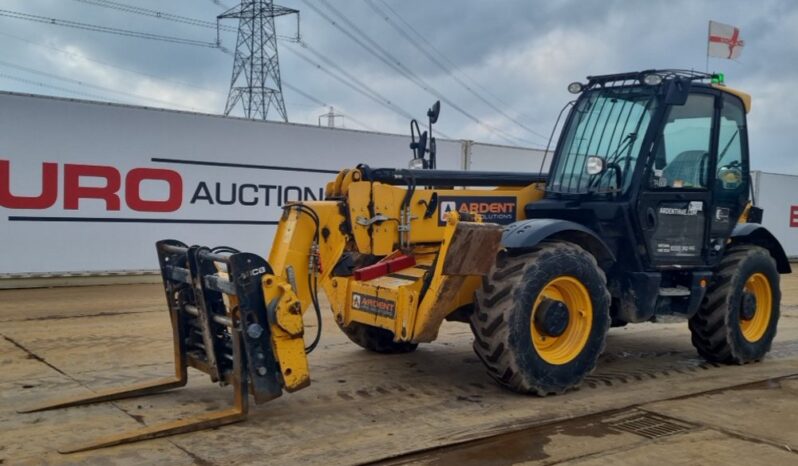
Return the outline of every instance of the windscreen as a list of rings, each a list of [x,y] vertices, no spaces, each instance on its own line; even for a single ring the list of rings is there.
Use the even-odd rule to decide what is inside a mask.
[[[576,102],[567,126],[563,132],[564,138],[547,186],[547,191],[579,194],[624,191],[629,185],[641,145],[656,105],[655,88],[650,86],[628,86],[599,88],[588,91]],[[604,160],[605,171],[596,175],[589,175],[586,171],[587,158],[591,156],[598,156]]]

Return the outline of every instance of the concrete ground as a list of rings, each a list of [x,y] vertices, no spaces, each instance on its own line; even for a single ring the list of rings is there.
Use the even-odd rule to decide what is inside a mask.
[[[56,448],[102,435],[224,408],[231,402],[232,391],[209,382],[206,375],[193,371],[187,388],[147,397],[32,414],[17,414],[15,410],[45,399],[169,375],[171,371],[171,333],[159,284],[0,291],[0,464],[347,464],[377,462],[393,464],[798,464],[798,277],[785,276],[782,285],[784,295],[780,328],[771,353],[762,363],[732,367],[708,364],[695,355],[685,322],[637,324],[611,330],[599,368],[580,389],[561,396],[544,398],[516,395],[494,385],[471,350],[472,334],[465,324],[445,323],[439,340],[407,355],[386,356],[366,352],[348,341],[325,315],[322,344],[310,357],[312,386],[252,409],[246,422],[220,428],[83,453],[60,455]]]

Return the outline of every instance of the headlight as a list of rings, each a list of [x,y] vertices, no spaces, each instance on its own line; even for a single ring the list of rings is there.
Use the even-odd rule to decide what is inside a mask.
[[[648,74],[643,77],[643,83],[650,86],[654,86],[658,85],[662,83],[662,76],[661,76],[657,74]]]
[[[568,85],[568,91],[573,94],[578,94],[582,92],[584,88],[584,87],[581,83],[577,82],[573,82]]]
[[[598,175],[604,171],[604,161],[601,157],[595,156],[591,156],[587,158],[586,165],[586,171],[588,175]]]
[[[414,158],[409,162],[408,167],[410,169],[424,169],[425,167],[425,159],[421,158]]]

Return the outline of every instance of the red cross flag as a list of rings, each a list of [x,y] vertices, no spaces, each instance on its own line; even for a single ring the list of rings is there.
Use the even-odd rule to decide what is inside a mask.
[[[712,57],[734,59],[738,58],[745,43],[740,38],[740,32],[739,28],[733,26],[720,23],[713,21],[709,21],[709,30],[707,56]]]

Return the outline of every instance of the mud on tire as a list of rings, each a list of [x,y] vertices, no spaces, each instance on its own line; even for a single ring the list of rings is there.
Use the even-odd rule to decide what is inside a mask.
[[[609,311],[610,299],[604,272],[599,268],[594,257],[580,246],[568,242],[549,241],[520,256],[503,251],[476,294],[475,309],[470,322],[475,337],[474,350],[487,368],[490,376],[503,386],[518,392],[544,395],[561,393],[580,384],[595,367],[599,356],[603,352],[610,321]],[[593,310],[589,336],[581,351],[571,360],[563,364],[551,364],[542,358],[533,343],[530,327],[534,304],[539,294],[552,280],[565,276],[576,278],[588,292]]]
[[[387,330],[380,328],[362,324],[356,322],[352,322],[347,326],[338,325],[351,341],[364,348],[371,351],[384,354],[389,354],[408,353],[417,349],[418,343],[400,342],[393,341],[394,334]]]
[[[743,364],[760,360],[771,348],[772,341],[775,336],[780,312],[780,299],[779,276],[775,262],[766,249],[756,246],[746,245],[732,248],[726,252],[707,290],[703,304],[699,310],[689,321],[693,345],[701,356],[710,361],[731,364]],[[744,337],[741,326],[742,295],[747,282],[755,273],[765,277],[769,283],[771,292],[770,318],[760,338],[750,341]]]

